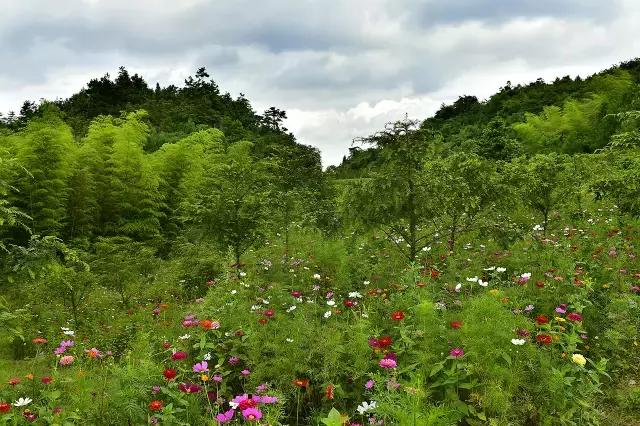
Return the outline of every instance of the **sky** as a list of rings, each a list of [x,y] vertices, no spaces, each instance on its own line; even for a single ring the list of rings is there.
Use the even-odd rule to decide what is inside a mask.
[[[370,135],[388,122],[405,116],[422,120],[463,94],[485,99],[509,81],[515,84],[570,75],[588,76],[619,62],[640,56],[640,0],[167,0],[0,0],[0,111],[18,110],[24,100],[65,98],[79,90],[90,78],[117,74],[118,66],[125,66],[132,73],[141,73],[150,85],[181,84],[202,65],[221,88],[235,96],[244,92],[258,113],[273,105],[288,112],[286,125],[301,142],[320,148],[324,166],[340,163],[354,137]]]

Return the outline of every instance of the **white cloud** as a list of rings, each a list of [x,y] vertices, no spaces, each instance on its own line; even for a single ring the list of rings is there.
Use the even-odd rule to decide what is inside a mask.
[[[0,1],[0,107],[0,111],[16,110],[25,99],[67,97],[91,78],[115,72],[120,64],[144,76],[150,84],[179,84],[198,67],[204,65],[223,90],[245,93],[259,112],[273,105],[288,110],[288,126],[302,142],[320,147],[325,165],[337,163],[347,151],[353,137],[365,136],[381,128],[385,122],[401,118],[405,113],[414,118],[424,118],[434,112],[442,102],[449,102],[464,94],[486,98],[510,79],[514,84],[566,75],[586,75],[638,55],[640,40],[637,36],[637,24],[640,20],[640,3],[634,0],[615,0],[605,3],[598,0],[462,0],[454,2],[442,0],[267,0],[263,1],[165,0],[60,0],[54,7],[46,0]]]

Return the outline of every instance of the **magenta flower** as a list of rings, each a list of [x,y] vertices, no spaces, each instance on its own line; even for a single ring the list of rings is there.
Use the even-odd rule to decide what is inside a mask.
[[[450,356],[454,357],[455,358],[459,358],[463,356],[464,354],[464,350],[461,348],[454,348],[450,350]]]
[[[229,410],[223,413],[217,414],[215,418],[220,423],[225,423],[230,422],[233,418],[235,411],[232,409]]]
[[[397,362],[393,359],[389,358],[385,358],[381,360],[380,359],[379,365],[381,368],[388,369],[393,369],[397,367]]]
[[[182,351],[178,351],[173,353],[171,359],[175,361],[179,360],[183,360],[187,358],[188,356],[188,354],[186,352]]]
[[[206,361],[202,361],[202,362],[194,364],[193,367],[193,372],[200,373],[208,372],[209,371],[208,366],[208,362]]]
[[[376,383],[372,380],[368,380],[365,384],[365,388],[369,390],[373,388],[375,384]]]
[[[262,413],[259,409],[251,407],[242,411],[242,414],[246,421],[256,421],[261,419],[262,417]]]
[[[579,322],[583,319],[581,314],[573,312],[567,315],[567,319],[571,320],[569,321]]]

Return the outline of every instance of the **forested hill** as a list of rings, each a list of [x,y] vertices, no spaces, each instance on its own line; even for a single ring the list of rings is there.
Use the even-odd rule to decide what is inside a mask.
[[[552,83],[539,79],[529,84],[513,86],[509,81],[496,93],[484,102],[471,95],[460,96],[452,105],[443,105],[435,114],[422,122],[422,127],[431,130],[438,137],[434,149],[447,152],[454,151],[474,152],[486,158],[508,160],[522,154],[530,154],[542,152],[589,153],[606,145],[617,130],[618,122],[612,118],[612,114],[638,109],[637,101],[640,90],[640,58],[636,58],[585,78],[558,77]],[[337,177],[347,178],[361,176],[381,161],[378,148],[364,148],[355,144],[339,166],[330,168],[329,172]]]
[[[62,119],[71,129],[77,140],[85,136],[92,120],[101,115],[119,116],[123,113],[145,110],[147,114],[146,122],[150,127],[150,133],[144,144],[145,151],[153,152],[166,143],[172,143],[198,130],[209,128],[220,128],[228,142],[242,140],[259,141],[255,150],[264,155],[275,145],[296,145],[295,139],[282,124],[286,117],[286,112],[273,107],[261,114],[256,113],[243,93],[234,99],[229,93],[222,93],[217,85],[204,68],[199,68],[195,74],[187,78],[183,87],[172,85],[162,87],[158,84],[153,88],[138,74],[131,75],[124,67],[120,67],[118,74],[114,79],[108,73],[100,78],[91,79],[80,91],[66,99],[44,104],[48,107],[55,106],[60,110]],[[43,106],[27,99],[23,104],[18,114],[11,112],[4,117],[0,115],[0,129],[20,130],[33,117],[42,116]],[[297,146],[304,151],[315,151],[311,147]]]

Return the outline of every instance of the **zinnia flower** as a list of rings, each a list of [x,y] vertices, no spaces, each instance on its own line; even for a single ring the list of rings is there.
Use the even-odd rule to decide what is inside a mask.
[[[293,384],[298,387],[304,388],[308,387],[309,383],[309,380],[307,379],[302,379],[298,378],[298,379],[293,380]]]
[[[153,400],[149,405],[149,409],[152,411],[157,411],[162,410],[163,406],[163,402],[159,400]]]
[[[175,361],[179,360],[183,360],[187,358],[188,356],[188,354],[186,352],[182,351],[178,351],[173,353],[171,359]]]
[[[65,366],[70,365],[74,362],[74,357],[70,355],[66,355],[66,356],[61,357],[59,362],[60,364]]]
[[[547,324],[549,321],[549,319],[544,315],[538,315],[535,320],[537,321],[535,322],[539,325]]]
[[[397,367],[397,363],[394,359],[388,358],[384,358],[379,361],[379,365],[381,368],[388,369],[393,369]]]
[[[49,341],[46,339],[41,337],[37,337],[33,339],[32,338],[32,342],[37,345],[45,344]]]
[[[540,334],[536,336],[536,341],[540,344],[546,345],[550,345],[552,342],[552,338],[550,335],[544,334]]]
[[[454,348],[450,350],[450,356],[454,357],[455,358],[459,358],[463,356],[464,354],[464,350],[461,348]]]
[[[461,327],[463,323],[460,321],[452,321],[450,324],[450,326],[454,329],[459,329]]]
[[[579,354],[573,354],[572,357],[572,361],[577,364],[581,366],[585,366],[586,362],[586,358],[583,355]]]
[[[166,380],[173,380],[177,375],[177,371],[174,369],[168,368],[163,371],[163,376],[164,376]]]
[[[6,402],[0,402],[0,413],[6,413],[10,411],[11,409],[11,404],[10,404]]]
[[[573,312],[569,314],[568,313],[567,317],[570,321],[579,322],[583,320],[582,315],[578,313]]]
[[[391,319],[397,321],[403,320],[405,317],[405,316],[404,312],[399,310],[400,311],[396,311],[391,314]]]

